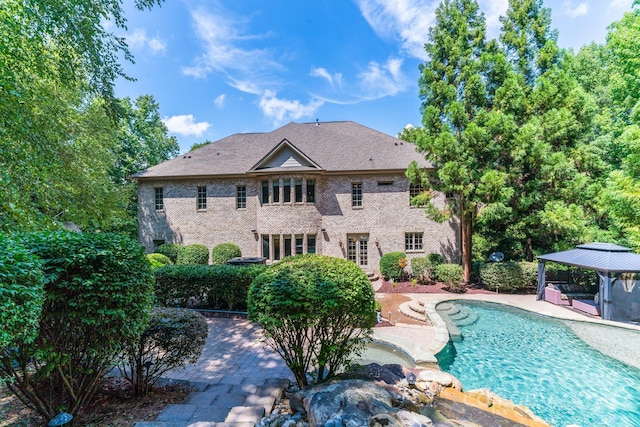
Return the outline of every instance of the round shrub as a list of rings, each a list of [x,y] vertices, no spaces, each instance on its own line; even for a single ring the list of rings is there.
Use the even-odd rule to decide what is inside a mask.
[[[418,283],[423,284],[431,284],[435,282],[436,278],[435,270],[437,265],[444,263],[444,257],[439,254],[432,253],[425,257],[416,257],[411,260],[411,264],[412,274]]]
[[[61,407],[74,416],[89,402],[101,380],[112,367],[124,343],[137,340],[147,324],[153,296],[153,276],[143,248],[139,243],[121,235],[105,233],[97,234],[60,231],[26,235],[21,240],[23,245],[42,260],[45,277],[45,296],[38,335],[32,344],[24,343],[4,353],[9,357],[0,357],[0,369],[11,385],[11,391],[47,419],[53,418]]]
[[[161,267],[161,266],[173,264],[170,259],[166,256],[162,254],[158,253],[150,253],[152,254],[147,254],[147,257],[153,269],[154,268]]]
[[[307,373],[315,368],[314,380],[321,381],[334,375],[342,368],[347,367],[351,358],[359,355],[371,335],[371,329],[376,323],[374,292],[366,275],[355,263],[339,258],[307,254],[287,258],[269,267],[252,282],[248,298],[248,311],[250,319],[257,322],[265,330],[270,344],[285,361],[292,372],[299,386],[303,387],[308,384]]]
[[[220,265],[225,264],[229,260],[236,257],[241,257],[242,255],[240,248],[236,244],[232,243],[223,243],[218,245],[217,245],[212,249],[211,254],[212,263],[215,265]]]
[[[448,286],[454,286],[460,284],[463,278],[463,270],[461,265],[457,264],[441,264],[436,266],[435,271],[437,280]]]
[[[135,397],[144,396],[149,392],[164,373],[197,361],[201,353],[208,335],[208,327],[205,318],[196,311],[184,309],[158,307],[153,309],[148,326],[138,341],[129,343],[123,355],[123,360],[119,367],[121,374],[131,385]]]
[[[405,253],[401,252],[391,252],[384,254],[381,258],[380,263],[380,267],[381,273],[386,280],[392,279],[397,281],[403,278],[404,274],[404,267],[401,266],[401,260],[406,258]]]
[[[177,244],[163,244],[155,248],[154,253],[162,254],[168,257],[171,261],[171,262],[175,264],[177,262],[178,254],[183,245]]]
[[[177,260],[176,264],[189,264],[204,265],[208,265],[209,259],[209,251],[206,246],[198,244],[192,244],[190,245],[182,246],[178,253]]]
[[[40,260],[17,242],[4,235],[0,235],[0,349],[16,345],[21,342],[31,342],[37,334],[39,319],[44,299],[44,277]]]

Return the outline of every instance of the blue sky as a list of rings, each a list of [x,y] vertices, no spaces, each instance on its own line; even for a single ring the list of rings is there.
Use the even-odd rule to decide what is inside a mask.
[[[168,0],[161,6],[148,11],[136,11],[131,0],[125,0],[128,31],[116,35],[125,36],[136,63],[124,63],[126,73],[137,80],[133,82],[118,80],[116,87],[117,95],[135,97],[145,94],[152,94],[160,105],[160,113],[171,134],[176,136],[183,152],[188,151],[192,144],[206,140],[215,141],[233,133],[270,131],[289,122],[351,120],[394,136],[407,124],[420,125],[421,119],[417,83],[419,75],[418,65],[425,60],[424,45],[439,0],[236,0],[232,1],[200,0]],[[560,47],[578,49],[585,44],[605,41],[607,26],[630,10],[632,0],[546,0],[545,5],[553,10],[553,26],[559,30]],[[487,20],[489,37],[498,37],[500,26],[498,17],[506,11],[508,0],[478,0]]]

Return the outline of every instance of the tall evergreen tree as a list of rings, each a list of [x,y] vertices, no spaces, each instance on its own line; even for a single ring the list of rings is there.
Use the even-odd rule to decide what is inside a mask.
[[[430,172],[419,169],[416,163],[412,163],[406,173],[413,182],[421,181],[428,190],[414,201],[421,204],[426,203],[428,213],[432,218],[442,220],[454,213],[460,218],[464,281],[470,281],[474,224],[479,209],[506,196],[502,192],[506,174],[496,166],[503,151],[501,145],[493,142],[511,127],[504,121],[505,117],[491,112],[495,90],[502,85],[497,79],[506,76],[506,62],[494,42],[485,43],[485,20],[475,0],[445,0],[437,7],[435,26],[431,28],[428,42],[424,45],[430,59],[420,66],[421,74],[419,83],[423,115],[423,129],[415,135],[417,147],[436,168]],[[455,196],[449,199],[445,207],[433,198],[435,191],[451,193]]]

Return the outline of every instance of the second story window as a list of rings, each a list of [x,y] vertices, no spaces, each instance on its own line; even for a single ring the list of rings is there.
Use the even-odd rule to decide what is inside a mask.
[[[280,186],[279,179],[275,179],[274,181],[273,179],[272,187],[273,203],[279,203],[280,201]]]
[[[163,187],[155,187],[154,189],[155,199],[154,197],[155,211],[159,211],[164,209],[163,192]]]
[[[246,186],[242,185],[240,185],[236,187],[236,208],[239,209],[246,209]]]
[[[295,202],[298,203],[302,203],[303,201],[303,183],[302,179],[296,179],[295,182]]]
[[[262,203],[264,204],[268,204],[269,202],[269,181],[262,181]]]
[[[309,203],[315,203],[315,180],[307,180],[306,183],[306,202]]]
[[[283,182],[283,202],[286,203],[290,203],[291,201],[291,183],[290,179],[284,179]]]
[[[417,204],[411,203],[411,200],[419,195],[424,192],[424,187],[420,184],[411,184],[409,188],[410,204],[413,206],[424,206],[424,203]]]
[[[207,208],[207,190],[206,186],[201,186],[197,187],[197,209],[200,210],[206,210]]]
[[[352,207],[362,207],[362,183],[352,183]]]

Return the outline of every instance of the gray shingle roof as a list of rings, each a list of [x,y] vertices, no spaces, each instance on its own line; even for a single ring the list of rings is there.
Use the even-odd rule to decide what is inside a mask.
[[[628,248],[616,245],[604,243],[590,243],[592,244],[579,245],[576,249],[537,256],[538,260],[555,262],[566,265],[576,266],[598,271],[615,273],[632,272],[640,272],[640,255],[634,253]]]
[[[235,134],[136,174],[132,178],[141,179],[183,178],[210,176],[241,175],[250,171],[276,147],[285,139],[322,170],[328,172],[340,172],[405,170],[411,161],[415,160],[424,167],[431,167],[416,150],[414,145],[353,122],[345,122],[291,123],[267,133],[257,133]]]

